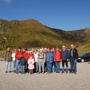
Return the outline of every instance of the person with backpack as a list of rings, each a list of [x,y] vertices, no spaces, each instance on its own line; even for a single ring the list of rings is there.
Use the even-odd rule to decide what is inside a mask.
[[[6,67],[5,73],[6,72],[7,73],[11,72],[12,64],[12,52],[9,47],[8,49],[7,47],[7,50],[5,54]]]
[[[28,62],[29,56],[28,49],[26,48],[24,49],[23,50],[23,68],[24,66],[23,71],[26,72],[28,71]]]

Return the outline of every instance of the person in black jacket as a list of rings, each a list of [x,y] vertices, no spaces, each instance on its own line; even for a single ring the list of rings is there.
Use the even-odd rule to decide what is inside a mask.
[[[70,55],[69,54],[70,58],[70,60],[71,70],[70,68],[71,73],[76,73],[77,71],[77,62],[78,56],[78,52],[74,45],[72,44],[71,43]]]

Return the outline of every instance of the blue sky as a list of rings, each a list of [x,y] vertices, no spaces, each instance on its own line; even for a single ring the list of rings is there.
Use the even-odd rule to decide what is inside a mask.
[[[18,19],[16,20],[29,19],[35,19],[42,23],[43,24],[53,28],[56,28],[66,30],[76,30],[84,28],[86,28],[90,27],[90,0],[0,0],[0,19],[10,20],[14,20]]]

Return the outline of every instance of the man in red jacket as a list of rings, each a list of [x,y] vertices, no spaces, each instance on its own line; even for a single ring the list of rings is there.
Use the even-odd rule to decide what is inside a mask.
[[[24,65],[24,69],[23,67],[24,72],[28,71],[28,62],[27,64],[29,57],[28,49],[24,49],[23,52],[23,57],[25,61],[26,59],[26,63]]]
[[[28,49],[25,49],[23,52],[23,57],[28,61],[29,58]]]
[[[59,73],[60,71],[60,66],[61,59],[60,55],[61,57],[61,53],[59,49],[60,48],[57,48],[54,54],[54,56],[55,68],[56,73]]]
[[[18,73],[20,71],[19,68],[19,61],[21,60],[18,60],[22,57],[22,53],[21,49],[18,49],[16,52],[15,59],[16,57],[16,65],[15,63],[16,71],[14,72]]]

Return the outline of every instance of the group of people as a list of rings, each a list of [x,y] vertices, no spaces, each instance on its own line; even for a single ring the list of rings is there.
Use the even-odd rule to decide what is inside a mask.
[[[16,50],[17,49],[12,50],[9,48],[8,47],[5,54],[6,66],[6,71],[4,72],[8,73],[13,71],[18,74],[19,73],[25,73],[27,72],[31,74],[36,73],[40,73],[38,74],[43,73],[43,74],[46,73],[50,73],[54,72],[58,73],[62,72],[62,73],[66,72],[67,73],[70,71],[70,73],[76,73],[77,71],[77,62],[78,54],[77,50],[73,44],[72,43],[71,48],[69,51],[63,44],[62,49],[61,51],[59,48],[53,49],[55,48],[39,48],[41,49],[33,48],[29,50],[27,49],[20,49],[20,48]],[[69,68],[68,64],[69,64],[68,62],[70,62],[70,69]],[[61,66],[61,62],[62,64],[62,69]]]

